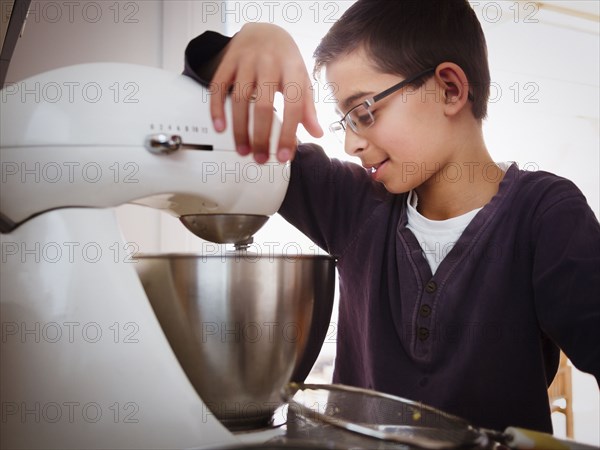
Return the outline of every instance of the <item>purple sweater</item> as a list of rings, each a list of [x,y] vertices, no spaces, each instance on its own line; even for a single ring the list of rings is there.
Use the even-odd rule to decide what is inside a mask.
[[[334,381],[390,393],[428,404],[465,418],[477,425],[500,430],[510,425],[552,431],[547,390],[557,370],[560,347],[580,370],[591,373],[600,381],[600,226],[582,194],[572,182],[549,173],[520,171],[514,164],[509,168],[496,195],[473,219],[433,276],[417,240],[407,227],[406,194],[394,195],[373,180],[361,166],[328,158],[319,146],[303,144],[293,162],[289,189],[279,213],[339,261],[340,305]],[[190,43],[186,52],[186,73],[202,82],[193,72],[225,45],[227,39],[207,32]]]

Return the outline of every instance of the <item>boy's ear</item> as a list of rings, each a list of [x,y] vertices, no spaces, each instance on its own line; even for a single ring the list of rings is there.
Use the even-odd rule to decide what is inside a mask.
[[[436,69],[435,76],[437,81],[443,89],[443,94],[442,101],[445,104],[444,109],[445,113],[450,116],[456,114],[462,110],[469,100],[469,85],[467,77],[461,67],[454,63],[449,62],[445,62],[438,65]]]

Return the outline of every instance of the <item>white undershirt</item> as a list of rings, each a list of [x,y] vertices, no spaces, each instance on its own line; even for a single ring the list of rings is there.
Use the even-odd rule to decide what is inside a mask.
[[[422,249],[423,254],[428,262],[433,275],[434,274],[444,258],[450,251],[473,218],[481,208],[470,211],[465,214],[445,220],[430,220],[419,213],[416,208],[418,203],[417,193],[411,190],[407,200],[408,212],[408,219],[407,226],[413,233],[416,237]]]
[[[431,220],[426,218],[417,211],[418,199],[416,192],[412,191],[408,194],[407,203],[408,208],[407,213],[407,228],[411,230],[416,237],[428,262],[433,275],[434,274],[444,258],[448,254],[471,221],[482,208],[477,208],[462,215],[445,220]],[[507,170],[511,163],[498,163],[498,165],[503,171]]]

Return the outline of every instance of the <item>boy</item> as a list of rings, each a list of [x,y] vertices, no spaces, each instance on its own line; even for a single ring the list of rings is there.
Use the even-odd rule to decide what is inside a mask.
[[[329,159],[319,147],[305,143],[296,147],[294,133],[299,122],[315,137],[322,133],[316,119],[308,75],[294,42],[284,30],[269,24],[248,24],[232,40],[208,32],[191,42],[186,51],[186,74],[226,91],[231,86],[300,84],[307,94],[299,101],[286,103],[278,156],[281,161],[293,158],[290,186],[279,213],[337,259],[340,279],[340,309],[334,382],[370,388],[419,401],[463,417],[480,426],[497,429],[512,425],[552,432],[547,389],[557,370],[560,347],[579,369],[600,377],[600,225],[580,191],[569,181],[546,172],[523,172],[514,164],[496,164],[487,152],[482,133],[490,80],[484,36],[476,16],[466,0],[408,2],[383,0],[358,0],[331,29],[315,52],[317,71],[324,69],[328,81],[333,84],[341,118],[332,128],[345,134],[345,151],[361,159],[362,166]],[[238,152],[266,162],[273,101],[266,95],[256,96],[253,141],[248,138],[248,97],[234,96],[233,128]],[[215,128],[224,131],[223,95],[212,95],[211,106]]]

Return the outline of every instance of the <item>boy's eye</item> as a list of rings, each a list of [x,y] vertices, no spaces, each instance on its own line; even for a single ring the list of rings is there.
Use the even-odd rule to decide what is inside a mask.
[[[359,108],[354,115],[354,120],[357,124],[362,125],[369,125],[372,121],[373,117],[370,112],[365,109],[361,108]]]
[[[370,116],[368,114],[364,114],[357,117],[359,123],[365,125],[363,124],[367,124],[370,120]]]

